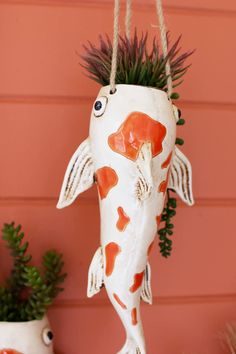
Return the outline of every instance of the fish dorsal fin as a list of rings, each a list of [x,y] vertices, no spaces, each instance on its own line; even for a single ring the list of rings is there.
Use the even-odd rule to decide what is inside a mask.
[[[73,203],[79,194],[90,188],[94,182],[94,175],[95,171],[93,162],[91,154],[90,141],[88,137],[85,141],[83,141],[73,155],[68,165],[64,178],[63,184],[61,190],[57,208],[63,208]]]
[[[89,268],[88,278],[87,295],[89,297],[91,297],[99,292],[103,285],[104,279],[104,275],[103,256],[102,247],[99,247],[95,253]]]
[[[194,203],[192,191],[192,170],[191,165],[189,161],[185,155],[176,147],[175,148],[171,165],[171,169],[168,187],[169,189],[173,189],[185,203],[189,205],[193,205]]]
[[[141,299],[145,302],[152,304],[152,298],[151,281],[151,268],[149,263],[147,263],[144,274],[144,277],[142,285],[141,295]]]
[[[152,189],[153,188],[152,167],[152,157],[151,144],[149,143],[144,143],[141,149],[140,150],[139,155],[136,162],[137,170],[137,178],[135,184],[135,193],[137,197],[140,201],[142,201],[149,197]]]

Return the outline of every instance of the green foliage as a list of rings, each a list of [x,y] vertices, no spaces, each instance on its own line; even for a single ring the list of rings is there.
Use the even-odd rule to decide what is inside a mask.
[[[34,266],[30,265],[32,257],[28,252],[29,242],[23,242],[24,234],[21,230],[21,225],[15,227],[14,222],[10,224],[4,224],[2,231],[2,237],[10,251],[13,261],[13,268],[10,277],[6,280],[6,284],[0,287],[0,321],[28,321],[36,319],[41,319],[55,298],[63,289],[59,286],[64,280],[66,276],[62,271],[64,263],[63,264],[62,255],[52,250],[45,253],[43,257],[43,271]]]
[[[184,144],[184,140],[181,138],[176,138],[176,142],[174,142],[178,145],[183,145]]]
[[[174,225],[173,223],[173,219],[176,214],[177,202],[176,198],[170,195],[171,191],[167,190],[166,202],[165,207],[162,214],[161,221],[162,222],[164,223],[163,227],[158,230],[159,238],[160,241],[159,244],[161,255],[166,258],[167,258],[171,255],[172,247],[172,243],[171,237],[173,234]],[[182,126],[185,124],[185,120],[181,117],[181,113],[179,110],[179,118],[180,118],[177,123],[177,125]],[[179,145],[183,145],[185,141],[181,138],[176,137],[176,144]],[[178,93],[173,93],[171,97],[171,99],[177,99],[180,97]]]
[[[173,234],[173,230],[174,226],[172,222],[172,218],[176,215],[176,210],[177,204],[176,199],[172,197],[171,199],[170,195],[170,191],[168,189],[167,194],[167,198],[166,205],[163,211],[161,219],[161,222],[164,222],[164,227],[159,230],[158,231],[160,241],[159,243],[161,255],[166,258],[171,255],[172,247],[172,241],[170,238]]]
[[[148,49],[148,37],[147,33],[139,38],[136,31],[130,40],[125,36],[120,36],[118,48],[116,82],[118,84],[128,84],[154,87],[166,91],[167,89],[167,81],[168,77],[165,70],[166,62],[169,61],[171,70],[171,76],[175,87],[182,83],[181,79],[188,69],[190,65],[185,66],[185,61],[193,52],[188,52],[178,55],[181,49],[179,45],[181,37],[179,37],[169,50],[166,59],[161,52],[157,39],[153,39],[151,52]],[[100,41],[97,47],[89,42],[87,46],[84,46],[85,54],[81,56],[85,63],[81,65],[89,72],[87,76],[104,86],[109,85],[111,68],[113,45],[108,35],[104,38],[100,35]],[[179,97],[172,97],[174,99]]]

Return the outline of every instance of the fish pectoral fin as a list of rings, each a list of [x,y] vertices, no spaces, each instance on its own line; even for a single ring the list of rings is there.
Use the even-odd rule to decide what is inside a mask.
[[[141,299],[145,302],[149,303],[151,306],[152,302],[152,298],[151,281],[151,268],[149,263],[147,263],[144,274],[144,277],[142,285],[141,294]]]
[[[103,285],[104,281],[104,275],[103,256],[102,247],[99,247],[95,253],[89,268],[88,276],[87,297],[91,297],[99,292]]]
[[[90,188],[94,182],[94,178],[95,170],[91,154],[90,141],[88,137],[85,141],[83,141],[73,155],[68,165],[64,178],[63,184],[61,190],[57,208],[63,208],[73,203],[79,194]]]
[[[135,193],[137,197],[140,201],[147,199],[150,195],[153,187],[152,168],[152,158],[151,143],[144,143],[139,153],[139,155],[136,162],[137,168],[137,177],[135,183]]]
[[[189,205],[193,205],[194,203],[193,195],[192,190],[192,170],[191,165],[189,161],[185,155],[175,146],[175,149],[172,160],[170,176],[169,180],[168,189],[173,189],[185,203]]]

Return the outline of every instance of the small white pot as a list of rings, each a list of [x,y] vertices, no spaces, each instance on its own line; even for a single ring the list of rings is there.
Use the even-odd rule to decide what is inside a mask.
[[[36,320],[25,322],[0,322],[0,354],[53,354],[53,348],[52,339],[53,335],[50,326],[49,322],[46,316],[41,320]]]

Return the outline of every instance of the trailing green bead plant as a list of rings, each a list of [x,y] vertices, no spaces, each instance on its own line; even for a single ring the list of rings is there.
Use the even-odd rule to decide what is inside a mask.
[[[139,38],[135,30],[133,37],[129,39],[125,36],[120,36],[119,39],[117,61],[116,84],[123,84],[138,85],[156,88],[167,92],[167,86],[168,76],[165,69],[167,61],[169,61],[173,87],[177,87],[183,82],[182,78],[186,73],[190,65],[185,65],[185,60],[194,52],[191,51],[180,54],[181,49],[180,44],[180,36],[170,48],[166,58],[160,50],[157,39],[154,37],[151,50],[148,50],[148,37],[147,33]],[[104,37],[100,36],[100,41],[97,47],[88,42],[88,45],[84,46],[85,54],[81,56],[84,62],[81,66],[86,69],[88,77],[104,86],[110,84],[110,77],[113,47],[112,42],[108,36]],[[158,231],[160,241],[159,243],[161,255],[166,258],[171,255],[172,245],[172,238],[174,225],[172,220],[176,213],[177,203],[175,197],[171,196],[172,191],[167,190],[166,203],[161,220],[163,226]],[[184,141],[182,138],[176,137],[176,145],[183,145]],[[177,123],[178,127],[185,124],[185,120],[181,116]],[[175,91],[171,96],[171,100],[178,100],[179,94]],[[168,33],[167,40],[170,42]]]
[[[172,221],[173,218],[176,214],[177,203],[177,199],[175,197],[171,196],[171,193],[175,193],[175,192],[167,188],[166,204],[162,214],[161,221],[163,226],[158,230],[159,240],[160,240],[159,244],[160,250],[161,255],[166,258],[170,256],[171,255],[172,247],[172,243],[171,237],[173,234],[174,225]],[[178,126],[181,126],[185,124],[185,120],[181,116],[181,112],[179,109],[179,119],[177,123]],[[176,145],[180,145],[181,147],[184,143],[184,139],[177,137],[176,140]],[[175,99],[176,101],[179,97],[179,93],[173,93],[171,97],[171,99]]]
[[[56,297],[63,289],[61,285],[65,279],[66,275],[63,271],[63,262],[62,255],[53,250],[47,252],[43,255],[42,264],[42,270],[30,264],[32,257],[28,252],[29,243],[23,241],[25,235],[21,230],[21,225],[9,224],[4,224],[2,231],[2,238],[10,250],[13,261],[13,267],[10,275],[4,284],[0,285],[0,321],[10,321],[15,322],[28,321],[42,318],[50,305]]]

